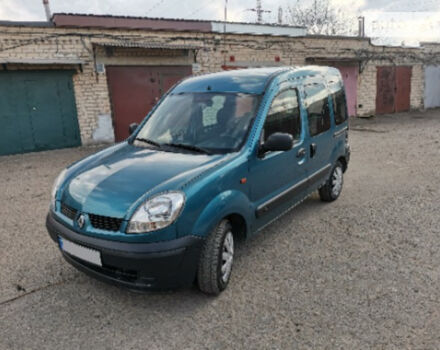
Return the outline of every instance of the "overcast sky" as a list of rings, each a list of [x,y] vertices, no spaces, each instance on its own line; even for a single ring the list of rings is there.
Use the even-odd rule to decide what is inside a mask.
[[[161,17],[204,19],[223,19],[224,0],[93,0],[50,0],[50,5],[53,12],[85,13]],[[331,0],[334,4],[344,7],[348,12],[377,11],[440,11],[440,0]],[[0,20],[45,20],[42,0],[0,0]],[[255,21],[255,13],[245,10],[255,7],[256,0],[228,0],[228,21]],[[265,22],[275,22],[279,6],[286,7],[295,3],[295,1],[283,0],[262,0],[264,9],[273,11],[264,15]],[[303,0],[306,2],[311,0]]]

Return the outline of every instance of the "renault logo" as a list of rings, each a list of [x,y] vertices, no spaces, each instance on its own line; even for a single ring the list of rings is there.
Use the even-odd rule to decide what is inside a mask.
[[[81,228],[83,228],[85,223],[85,216],[82,214],[78,217],[77,222],[78,226]]]

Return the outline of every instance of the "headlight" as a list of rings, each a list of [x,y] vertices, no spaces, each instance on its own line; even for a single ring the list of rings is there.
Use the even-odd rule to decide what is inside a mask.
[[[58,189],[65,177],[66,173],[66,169],[64,169],[57,177],[53,185],[51,193],[51,208],[54,209],[55,209],[56,196]]]
[[[183,207],[185,200],[184,193],[175,191],[177,192],[171,192],[163,193],[149,199],[138,208],[132,217],[128,225],[127,233],[144,233],[157,230],[171,225],[178,217]]]

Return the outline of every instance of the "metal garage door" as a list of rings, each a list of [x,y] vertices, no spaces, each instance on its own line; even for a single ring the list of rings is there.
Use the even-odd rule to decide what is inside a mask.
[[[77,146],[81,143],[80,139],[74,95],[72,85],[72,77],[73,71],[1,71],[0,76],[0,155],[3,155],[60,148]]]
[[[358,73],[359,69],[358,66],[340,65],[332,65],[339,70],[342,76],[346,92],[347,105],[349,116],[356,116],[357,112],[356,113],[357,107],[357,93]]]
[[[342,60],[344,61],[336,60],[331,60],[309,57],[311,58],[306,58],[306,62],[310,64],[316,64],[320,65],[329,66],[336,68],[340,71],[344,84],[346,92],[347,107],[349,116],[357,116],[357,90],[359,71],[359,63],[356,61]]]
[[[431,108],[440,107],[440,66],[427,66],[425,69],[425,93],[424,102],[425,108]]]
[[[377,85],[376,108],[376,114],[384,114],[398,112],[404,112],[410,110],[410,101],[411,83],[412,67],[406,66],[385,66],[381,67],[377,67]]]
[[[154,106],[161,96],[177,82],[186,76],[191,75],[192,71],[192,66],[106,66],[108,82],[111,96],[116,141],[121,141],[128,137],[128,126],[134,122],[141,122],[144,118]]]

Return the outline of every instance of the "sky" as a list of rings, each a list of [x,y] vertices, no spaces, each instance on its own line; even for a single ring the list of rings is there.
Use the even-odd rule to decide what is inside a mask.
[[[216,20],[223,20],[225,0],[90,0],[49,0],[52,13],[58,12],[100,14],[176,18]],[[334,5],[343,9],[344,13],[354,18],[359,15],[374,13],[373,18],[378,18],[377,14],[386,14],[390,12],[440,12],[440,0],[329,0]],[[0,0],[0,20],[23,21],[39,21],[45,20],[45,15],[42,0]],[[255,7],[256,0],[228,0],[228,21],[254,22],[256,18],[256,13],[248,10]],[[281,5],[284,9],[295,4],[297,0],[262,0],[263,8],[272,12],[263,14],[263,22],[275,23],[277,19],[278,9]],[[396,17],[396,21],[401,21],[406,15]],[[423,36],[422,29],[414,36]],[[300,3],[306,3],[313,0],[300,0]],[[440,21],[438,24],[438,33],[440,33]],[[283,10],[285,16],[287,11]],[[419,17],[423,18],[423,13]]]
[[[224,0],[191,0],[187,1],[177,0],[49,0],[52,12],[86,13],[141,16],[223,20]],[[440,1],[434,0],[331,0],[335,5],[340,6],[349,12],[378,11],[440,11]],[[0,0],[0,20],[45,20],[42,0]],[[255,8],[256,0],[228,0],[228,21],[254,21],[256,17],[255,13],[246,9]],[[286,7],[296,3],[291,0],[262,0],[263,8],[272,12],[264,14],[264,20],[268,22],[275,22],[276,20],[279,6]],[[304,0],[300,2],[306,2],[311,0]]]

